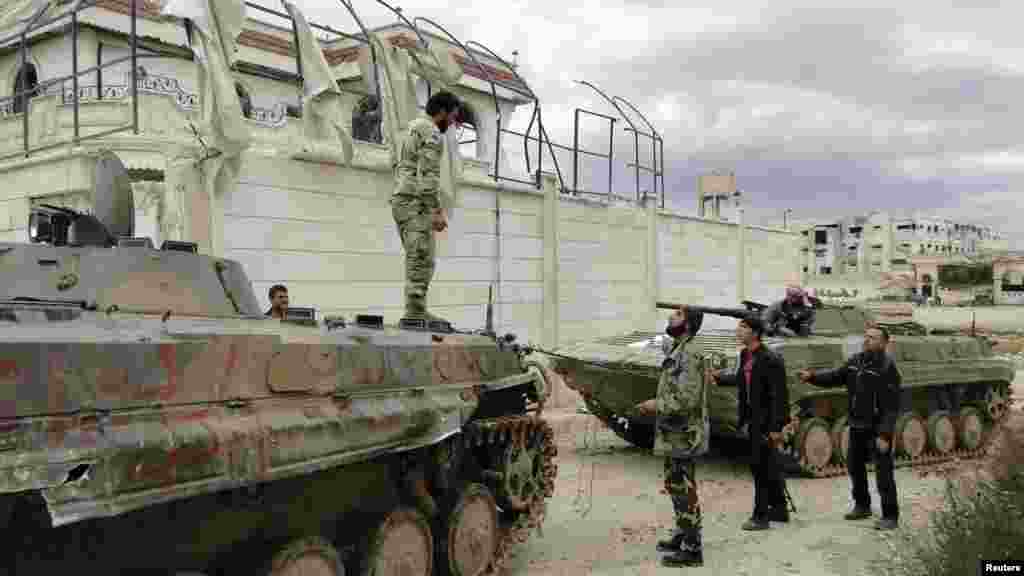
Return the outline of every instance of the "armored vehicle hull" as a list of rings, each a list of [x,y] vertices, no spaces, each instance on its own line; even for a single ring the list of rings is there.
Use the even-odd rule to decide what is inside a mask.
[[[477,568],[490,566],[539,518],[555,472],[550,427],[530,410],[529,399],[543,400],[543,375],[525,367],[513,345],[487,336],[364,325],[337,327],[261,317],[243,271],[235,263],[194,254],[137,247],[81,248],[0,244],[0,383],[4,409],[0,416],[0,519],[13,574],[32,574],[76,560],[100,558],[103,571],[170,567],[216,574],[250,567],[266,575],[274,565],[377,566],[373,574],[437,573],[478,574]],[[58,294],[61,280],[75,285]],[[38,300],[17,300],[15,292]]]
[[[973,457],[982,454],[990,440],[990,429],[1006,415],[1010,404],[1009,387],[1015,372],[1013,363],[995,356],[988,340],[969,336],[922,336],[921,326],[889,325],[892,333],[889,350],[898,364],[903,380],[902,413],[896,427],[896,447],[900,465]],[[876,321],[859,309],[829,307],[818,311],[816,333],[808,337],[765,337],[764,344],[785,358],[791,407],[791,422],[785,431],[785,445],[780,449],[789,467],[813,476],[845,475],[845,456],[848,440],[846,421],[847,401],[845,388],[821,389],[800,382],[796,374],[801,368],[822,369],[838,367],[847,357],[861,349],[865,323]],[[623,439],[645,449],[653,446],[654,418],[640,416],[633,410],[637,404],[655,397],[663,356],[658,342],[665,335],[653,332],[637,332],[564,346],[547,354],[553,370],[561,375],[568,386],[581,394],[590,411]],[[739,349],[733,331],[701,331],[688,346],[692,358],[705,367],[735,369]],[[737,397],[734,388],[716,386],[708,389],[713,437],[741,437],[737,427]]]
[[[292,308],[280,319],[263,316],[244,270],[236,262],[198,254],[194,244],[170,242],[155,250],[147,238],[113,237],[111,229],[131,230],[131,193],[118,157],[105,153],[95,165],[97,206],[113,206],[95,216],[50,206],[39,207],[29,223],[33,244],[0,243],[0,538],[0,567],[5,574],[32,575],[84,570],[95,573],[198,574],[432,575],[478,576],[498,569],[513,545],[540,524],[556,473],[551,428],[539,415],[547,392],[543,371],[525,359],[512,334],[497,339],[491,330],[458,333],[442,322],[386,326],[380,316],[317,320],[315,309]]]

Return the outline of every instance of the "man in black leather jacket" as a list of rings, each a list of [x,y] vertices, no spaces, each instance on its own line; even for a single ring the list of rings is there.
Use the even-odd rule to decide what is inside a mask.
[[[744,530],[762,530],[770,527],[770,521],[789,522],[789,516],[786,508],[785,483],[781,467],[775,451],[782,438],[781,432],[788,419],[788,392],[784,360],[780,355],[770,350],[760,342],[766,328],[758,314],[753,314],[737,323],[737,338],[744,347],[738,360],[735,372],[714,372],[713,377],[720,386],[736,386],[738,397],[738,419],[740,428],[747,427],[750,444],[750,461],[754,483],[754,510],[751,518],[742,526]]]
[[[877,529],[891,529],[897,527],[899,512],[893,465],[893,440],[895,423],[900,411],[900,396],[901,376],[892,358],[885,352],[890,336],[883,327],[871,327],[865,333],[863,351],[853,355],[838,369],[819,371],[801,370],[798,374],[802,381],[821,387],[847,387],[848,399],[849,445],[847,459],[848,470],[851,479],[854,507],[845,517],[848,521],[871,517],[870,496],[867,483],[866,460],[873,453],[876,469],[876,482],[881,499],[882,517],[876,524]]]

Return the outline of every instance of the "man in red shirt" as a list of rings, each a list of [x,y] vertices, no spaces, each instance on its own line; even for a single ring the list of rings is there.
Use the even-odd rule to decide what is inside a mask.
[[[765,327],[760,317],[752,315],[739,322],[736,331],[738,341],[744,346],[738,359],[736,371],[731,373],[717,371],[711,375],[720,386],[737,386],[739,428],[747,427],[751,453],[751,466],[754,482],[754,509],[751,519],[742,526],[746,530],[762,530],[770,527],[769,521],[789,522],[786,506],[784,477],[776,455],[776,447],[781,441],[781,432],[788,418],[789,403],[784,361],[781,356],[762,345],[761,340]]]

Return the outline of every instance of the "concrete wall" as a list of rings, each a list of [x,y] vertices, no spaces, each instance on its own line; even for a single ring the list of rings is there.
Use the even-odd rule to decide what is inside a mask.
[[[635,329],[660,329],[666,312],[654,313],[653,302],[657,299],[735,307],[739,299],[739,227],[734,224],[698,219],[642,207],[608,205],[561,196],[553,203],[555,180],[548,176],[544,192],[515,184],[498,186],[485,175],[486,164],[469,162],[462,192],[462,205],[450,214],[450,229],[438,237],[438,262],[427,305],[436,313],[465,328],[483,327],[489,286],[494,287],[496,329],[516,333],[522,341],[550,344]],[[392,180],[384,165],[353,170],[248,154],[237,189],[224,202],[225,256],[244,263],[263,305],[268,305],[267,290],[275,283],[287,284],[293,305],[314,305],[324,314],[382,313],[390,323],[403,313],[404,257],[388,203]],[[796,233],[747,227],[745,233],[748,298],[766,300],[778,298],[785,284],[800,278]],[[708,325],[734,326],[733,319],[707,319]],[[556,303],[545,318],[545,300]]]
[[[1007,307],[942,307],[921,306],[914,308],[913,315],[914,322],[919,322],[932,329],[970,329],[973,317],[977,329],[989,332],[1009,332],[1020,333],[1024,328],[1024,307],[1013,306]]]

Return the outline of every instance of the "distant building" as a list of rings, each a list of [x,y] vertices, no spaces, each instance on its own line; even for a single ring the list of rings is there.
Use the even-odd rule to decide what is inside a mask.
[[[885,273],[912,270],[913,260],[926,256],[930,260],[947,258],[951,261],[990,255],[1005,252],[1008,248],[1005,238],[990,227],[976,224],[923,216],[896,217],[884,212],[874,212],[867,215],[849,217],[806,225],[801,232],[805,239],[802,251],[804,278],[823,276],[870,276]]]

